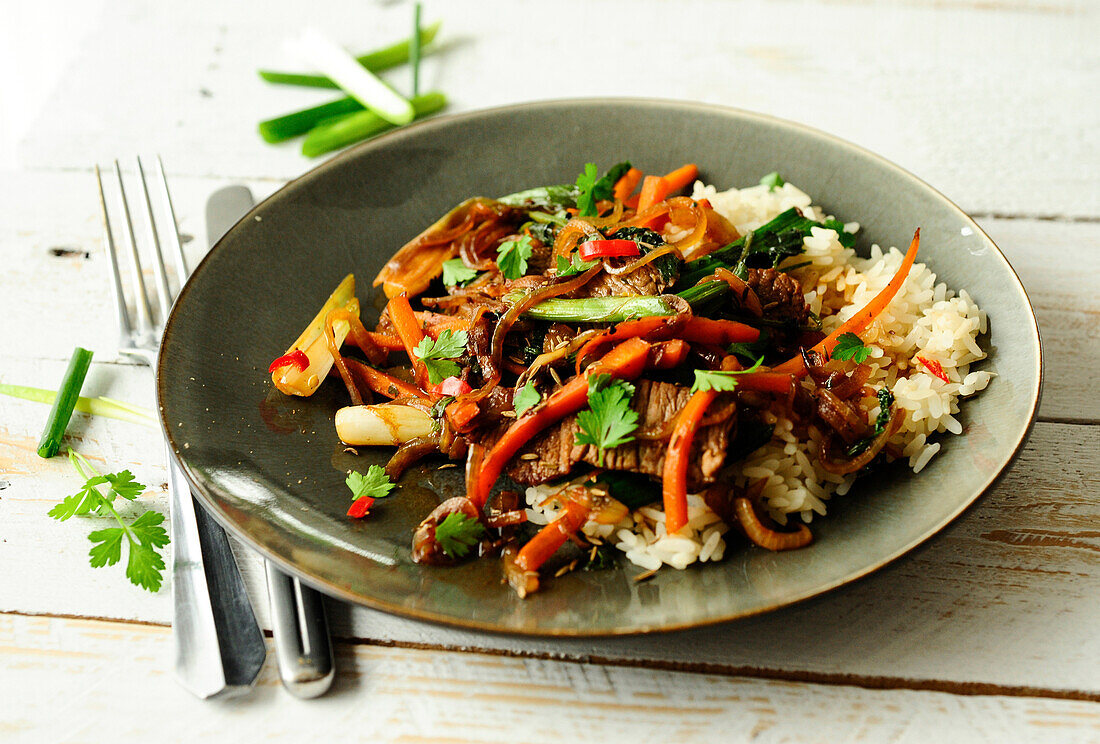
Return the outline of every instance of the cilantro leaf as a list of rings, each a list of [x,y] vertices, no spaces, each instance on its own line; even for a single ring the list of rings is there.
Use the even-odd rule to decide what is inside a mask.
[[[513,398],[513,406],[517,415],[521,415],[529,409],[538,404],[541,400],[541,396],[535,387],[533,383],[529,381],[521,388],[516,391]]]
[[[599,263],[597,260],[585,261],[581,259],[579,253],[572,253],[571,260],[567,260],[562,256],[556,256],[557,269],[556,273],[559,278],[571,276],[587,271]]]
[[[378,465],[371,465],[366,474],[355,471],[350,472],[345,481],[352,493],[354,500],[367,496],[375,499],[387,497],[395,487],[383,468]]]
[[[843,223],[835,219],[828,219],[823,223],[823,227],[830,229],[836,232],[838,236],[838,241],[843,247],[850,248],[854,246],[855,242],[855,235],[845,231]]]
[[[110,484],[112,491],[123,498],[129,500],[133,500],[143,492],[145,488],[144,484],[137,483],[132,472],[127,469],[115,474],[109,474],[104,477],[105,481]]]
[[[440,333],[438,339],[434,340],[426,336],[420,342],[413,350],[414,354],[425,364],[431,385],[438,384],[448,377],[457,376],[460,371],[459,364],[449,360],[459,357],[464,353],[468,340],[468,332],[460,330],[456,332],[446,329]]]
[[[477,544],[480,538],[485,532],[485,528],[479,520],[471,518],[462,512],[451,512],[435,527],[435,536],[445,554],[452,558],[461,558],[469,554],[471,547]]]
[[[71,450],[69,454],[70,462],[85,480],[80,490],[64,499],[49,511],[49,516],[59,520],[65,520],[77,515],[86,515],[94,510],[98,515],[113,518],[117,526],[92,531],[88,536],[93,545],[89,551],[90,565],[95,568],[117,564],[121,559],[123,537],[128,547],[127,576],[133,583],[153,592],[158,591],[162,584],[165,564],[159,551],[169,543],[170,539],[163,525],[164,515],[156,511],[145,511],[132,521],[128,521],[112,506],[116,496],[133,502],[147,487],[137,482],[129,470],[106,475],[97,474],[86,459]],[[100,491],[100,485],[109,485],[107,494]]]
[[[575,436],[575,443],[579,445],[590,444],[597,448],[597,464],[602,467],[605,451],[633,441],[632,433],[638,428],[638,413],[630,407],[634,386],[622,380],[616,379],[612,380],[608,374],[600,374],[589,379],[588,400],[589,408],[577,414],[577,423],[580,430]]]
[[[729,371],[695,370],[695,381],[691,389],[691,393],[713,390],[723,392],[732,391],[738,386],[737,376],[755,371],[760,367],[763,361],[763,357],[759,357],[753,366],[745,370]]]
[[[442,266],[443,270],[442,279],[443,283],[448,286],[463,286],[473,280],[479,274],[476,270],[466,267],[461,258],[455,258],[443,262]]]
[[[785,182],[778,172],[771,172],[760,179],[760,185],[767,186],[770,192],[774,191],[778,188],[784,186]]]
[[[598,171],[595,163],[586,163],[584,172],[579,175],[576,180],[578,215],[582,217],[597,215],[597,201],[612,199],[614,184],[632,167],[630,162],[621,162],[612,167],[603,177],[596,179]]]
[[[863,363],[870,356],[870,348],[864,345],[859,336],[851,332],[846,332],[839,337],[832,351],[832,357],[841,361],[852,360],[858,363]]]
[[[512,280],[517,279],[525,274],[528,268],[527,260],[531,258],[533,251],[532,239],[528,236],[523,236],[516,240],[503,241],[497,248],[498,256],[496,261],[501,272],[506,279]]]

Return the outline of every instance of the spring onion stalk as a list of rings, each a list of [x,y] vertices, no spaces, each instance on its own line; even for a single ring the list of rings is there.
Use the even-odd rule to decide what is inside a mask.
[[[616,323],[645,317],[675,315],[679,310],[665,296],[634,296],[630,297],[602,297],[569,299],[553,298],[534,306],[523,315],[527,318],[552,322],[593,323],[603,322]],[[728,293],[729,286],[722,282],[708,282],[681,292],[679,296],[687,301],[695,311],[701,314]]]
[[[345,443],[351,445],[380,445],[398,446],[414,439],[432,435],[437,427],[435,420],[426,412],[416,407],[397,404],[346,406],[337,411],[334,420],[338,436]]]
[[[38,455],[43,458],[50,458],[58,452],[66,429],[70,420],[77,400],[92,359],[93,352],[76,346],[58,391],[37,449]]]
[[[397,66],[410,60],[413,40],[410,38],[372,52],[356,57],[358,63],[373,73],[377,73]],[[338,85],[325,75],[280,72],[260,69],[259,76],[267,82],[318,88],[339,89]],[[419,29],[418,39],[422,55],[424,49],[436,36],[441,26],[441,22],[437,22]]]
[[[309,157],[314,157],[374,136],[394,127],[391,123],[369,110],[363,110],[333,118],[314,127],[303,141],[302,150],[303,154]],[[430,92],[415,98],[411,101],[416,118],[421,118],[442,109],[447,103],[446,97],[440,92]]]
[[[307,397],[314,393],[333,366],[334,360],[328,346],[324,328],[325,319],[332,310],[342,309],[354,315],[359,313],[359,304],[355,296],[355,284],[354,275],[350,274],[343,279],[299,337],[287,350],[287,355],[300,350],[309,360],[304,370],[294,365],[281,366],[272,371],[272,383],[285,394]],[[334,338],[339,348],[350,331],[350,325],[343,319],[332,324]]]
[[[419,95],[419,72],[421,56],[420,25],[422,6],[418,1],[414,8],[414,14],[413,31],[410,37],[410,42],[409,57],[412,70],[412,96],[415,97]]]
[[[89,415],[107,417],[139,424],[155,428],[156,424],[152,412],[142,407],[122,401],[102,396],[91,398],[81,396],[77,399],[73,410]],[[6,384],[0,384],[0,394],[47,405],[53,405],[58,392],[41,388]]]
[[[323,104],[260,122],[259,131],[263,139],[270,143],[277,143],[306,133],[322,122],[340,116],[364,110],[362,103],[349,96]]]
[[[411,103],[358,63],[356,59],[333,41],[315,29],[309,28],[290,44],[291,50],[302,58],[310,62],[335,82],[348,94],[387,121],[395,125],[405,125],[413,120],[415,113]]]

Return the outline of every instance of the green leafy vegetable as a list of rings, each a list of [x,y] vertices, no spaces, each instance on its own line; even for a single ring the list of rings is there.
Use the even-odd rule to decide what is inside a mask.
[[[525,190],[500,197],[497,201],[509,206],[541,209],[556,213],[568,208],[576,207],[577,203],[578,191],[575,184],[563,184],[561,185],[543,186]]]
[[[749,233],[743,247],[741,257],[732,271],[743,279],[747,277],[749,268],[775,268],[788,257],[800,255],[804,249],[804,233],[797,229],[790,229],[782,232],[771,232]]]
[[[868,436],[855,442],[846,452],[849,457],[857,456],[869,447],[877,437],[881,435],[889,424],[892,414],[892,408],[895,399],[892,393],[887,387],[882,387],[877,394],[879,402],[879,411],[874,428]]]
[[[39,457],[49,458],[57,454],[66,429],[70,420],[94,353],[78,346],[74,350],[45,425],[37,450]]]
[[[570,260],[566,260],[564,256],[557,256],[556,261],[557,277],[567,277],[582,273],[589,270],[599,263],[597,260],[589,261],[585,261],[580,258],[579,253],[573,253]]]
[[[713,390],[718,391],[731,391],[735,389],[738,383],[737,376],[755,371],[760,367],[763,361],[763,357],[757,359],[754,365],[748,369],[736,371],[725,371],[695,370],[695,381],[691,389],[693,393],[701,391]]]
[[[414,354],[424,363],[429,375],[429,382],[434,385],[449,377],[458,375],[460,369],[457,363],[451,360],[459,357],[464,353],[468,340],[467,331],[453,331],[447,329],[440,332],[438,339],[434,340],[426,336],[413,350]]]
[[[603,485],[608,489],[610,496],[621,502],[632,510],[656,501],[661,498],[661,486],[644,474],[626,471],[614,471],[608,470],[600,473],[595,482]]]
[[[466,266],[461,258],[453,258],[442,263],[443,270],[442,279],[444,284],[448,286],[463,286],[477,277],[478,273],[477,271]]]
[[[160,551],[169,543],[170,539],[163,525],[165,517],[157,511],[145,511],[132,521],[127,521],[113,506],[117,497],[131,502],[145,490],[145,486],[137,482],[130,470],[104,475],[98,474],[85,458],[70,449],[69,454],[70,462],[85,481],[80,490],[64,499],[49,511],[49,516],[60,521],[94,512],[99,515],[112,517],[118,526],[93,531],[88,536],[93,545],[89,552],[91,567],[100,567],[120,562],[124,538],[128,547],[126,575],[134,584],[152,592],[158,591],[162,584],[165,564]],[[106,494],[101,490],[101,486],[108,486]]]
[[[630,407],[634,386],[620,379],[612,379],[609,374],[600,374],[589,379],[588,398],[589,408],[577,414],[577,423],[580,430],[575,436],[575,443],[579,445],[590,444],[597,448],[597,462],[602,468],[605,451],[635,440],[631,434],[638,428],[638,413]]]
[[[832,358],[844,361],[851,360],[857,363],[863,363],[869,356],[871,351],[869,347],[865,346],[859,336],[851,332],[846,332],[838,338],[832,352]]]
[[[586,163],[584,171],[576,179],[577,196],[576,201],[579,217],[594,216],[598,213],[596,205],[598,201],[607,200],[612,197],[614,184],[631,168],[630,162],[623,162],[615,165],[603,176],[597,179],[598,170],[594,163]]]
[[[774,191],[778,188],[784,186],[785,182],[778,172],[771,172],[760,179],[760,185],[767,186],[770,191]]]
[[[845,231],[843,223],[835,219],[829,219],[822,223],[824,228],[833,230],[838,234],[838,241],[842,246],[849,248],[853,247],[855,243],[855,235]]]
[[[667,243],[660,234],[651,229],[633,226],[629,226],[618,229],[608,236],[611,239],[626,239],[635,241],[639,246],[641,254],[645,255],[654,250],[664,247]],[[679,276],[682,262],[674,254],[670,253],[653,260],[652,265],[657,268],[666,284],[670,285],[676,282]]]
[[[435,527],[435,536],[445,554],[452,558],[462,558],[469,554],[471,547],[476,545],[481,536],[485,534],[485,528],[479,520],[471,518],[462,512],[451,512]]]
[[[760,335],[756,341],[750,342],[734,342],[729,345],[728,352],[748,361],[752,362],[762,357],[770,347],[769,337],[771,335],[767,329],[761,329]]]
[[[533,383],[529,381],[523,387],[516,391],[513,400],[513,406],[517,415],[521,415],[532,407],[538,404],[541,400],[541,396],[535,387]]]
[[[366,474],[355,471],[350,472],[345,481],[355,499],[366,497],[377,499],[387,497],[395,487],[383,468],[377,465],[371,465]]]
[[[505,241],[498,246],[497,264],[505,278],[511,280],[517,279],[526,273],[528,266],[527,261],[532,257],[533,247],[531,237],[523,236],[518,239]]]

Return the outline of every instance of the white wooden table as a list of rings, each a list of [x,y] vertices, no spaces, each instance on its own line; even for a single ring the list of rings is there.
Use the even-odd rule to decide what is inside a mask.
[[[169,591],[151,595],[126,583],[120,568],[94,570],[87,565],[87,525],[48,519],[47,508],[79,485],[64,459],[40,460],[33,451],[47,410],[34,404],[0,397],[0,741],[318,740],[327,736],[375,741],[1019,741],[1100,741],[1100,309],[1092,278],[1100,273],[1100,70],[1098,4],[1062,0],[749,3],[648,1],[524,3],[428,2],[425,19],[443,18],[442,52],[425,60],[424,81],[449,93],[456,111],[540,98],[621,95],[692,99],[744,107],[808,123],[877,151],[932,183],[977,218],[1017,268],[1037,309],[1047,357],[1045,394],[1031,440],[1012,469],[971,510],[929,544],[865,580],[811,602],[748,621],[682,634],[609,641],[538,642],[452,631],[331,603],[339,670],[335,688],[323,699],[301,702],[282,691],[271,659],[253,695],[229,701],[199,702],[176,685],[171,674]],[[368,48],[407,33],[409,6],[348,0],[332,3],[132,2],[56,3],[16,10],[0,37],[8,77],[0,101],[0,323],[0,382],[53,387],[77,343],[96,351],[85,389],[152,407],[147,372],[117,355],[91,166],[134,153],[162,153],[192,255],[202,253],[204,200],[217,187],[244,182],[262,197],[311,166],[292,145],[269,147],[255,135],[255,122],[332,96],[262,84],[255,68],[284,66],[282,40],[312,21],[349,46]],[[146,428],[76,415],[67,440],[90,458],[156,485],[144,499],[166,512],[162,448]],[[258,611],[266,624],[262,576],[255,556],[238,552]]]

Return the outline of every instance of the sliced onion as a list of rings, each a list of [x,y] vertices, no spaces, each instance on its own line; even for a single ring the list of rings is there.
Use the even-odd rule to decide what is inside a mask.
[[[739,277],[730,270],[723,268],[717,268],[714,274],[716,278],[727,283],[735,295],[739,300],[742,307],[749,312],[758,317],[763,316],[763,310],[759,298],[753,289]]]
[[[794,532],[782,532],[771,529],[765,526],[756,512],[749,498],[739,497],[734,500],[733,506],[735,516],[749,538],[755,545],[771,551],[782,551],[802,548],[810,544],[813,539],[812,533],[805,524],[800,524],[798,530]]]
[[[400,478],[406,469],[425,457],[440,452],[440,436],[426,436],[412,439],[400,446],[384,468],[386,473],[394,482]]]
[[[890,423],[863,452],[850,460],[838,462],[830,460],[828,455],[833,436],[822,439],[819,449],[819,460],[822,468],[831,473],[838,475],[846,475],[860,470],[873,460],[885,446],[889,438],[896,432],[900,425],[901,419],[895,408],[891,407],[891,419]]]
[[[628,264],[618,267],[611,267],[606,259],[604,261],[604,268],[607,274],[619,276],[632,273],[643,266],[657,259],[667,255],[672,254],[682,261],[683,259],[678,248],[671,245],[667,245],[651,250],[640,258]]]

